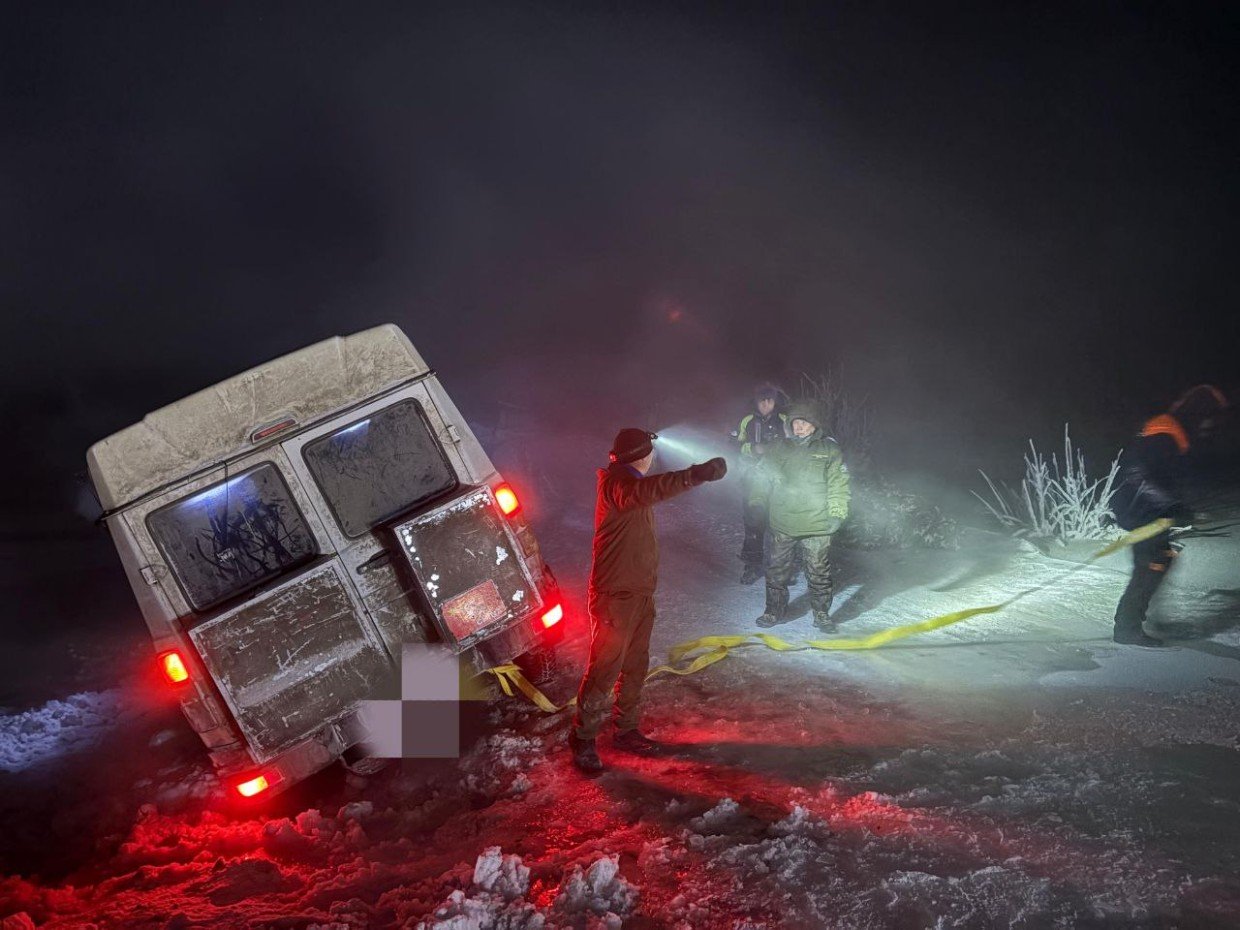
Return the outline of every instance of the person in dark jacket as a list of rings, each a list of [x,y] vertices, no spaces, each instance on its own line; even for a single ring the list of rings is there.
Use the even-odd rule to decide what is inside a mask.
[[[1125,530],[1133,530],[1160,518],[1169,518],[1180,526],[1192,525],[1193,514],[1185,499],[1184,482],[1187,461],[1193,442],[1209,436],[1228,403],[1221,391],[1210,385],[1198,385],[1182,395],[1168,411],[1150,419],[1121,455],[1117,487],[1111,503],[1118,525]],[[1144,633],[1143,625],[1152,599],[1173,564],[1176,553],[1168,530],[1133,546],[1133,572],[1115,614],[1113,640],[1118,643],[1159,647],[1161,641]]]
[[[787,589],[795,570],[796,550],[802,551],[815,627],[825,632],[833,632],[836,626],[829,613],[834,596],[829,555],[831,540],[847,518],[851,494],[849,474],[837,442],[822,432],[818,415],[810,404],[796,404],[788,410],[788,418],[793,434],[792,440],[773,447],[764,457],[752,496],[766,504],[770,515],[771,553],[766,585],[766,607],[756,624],[768,628],[784,621],[789,599]]]
[[[752,500],[753,478],[757,465],[767,451],[787,438],[786,417],[780,410],[780,400],[786,396],[776,385],[766,382],[756,386],[753,396],[755,408],[741,420],[736,433],[736,440],[740,443],[743,483],[743,514],[744,536],[740,555],[743,565],[740,584],[751,585],[762,575],[765,558],[765,541],[768,525],[768,517],[764,500]]]
[[[570,746],[575,766],[588,773],[602,771],[595,742],[615,694],[616,734],[613,745],[633,751],[652,751],[657,745],[638,731],[640,698],[648,668],[649,645],[655,614],[653,597],[657,586],[658,549],[652,506],[705,482],[721,479],[728,469],[722,457],[681,470],[646,477],[653,461],[655,433],[632,428],[619,431],[610,453],[611,465],[598,471],[593,554],[588,593],[591,624],[591,646],[588,666],[579,689]]]

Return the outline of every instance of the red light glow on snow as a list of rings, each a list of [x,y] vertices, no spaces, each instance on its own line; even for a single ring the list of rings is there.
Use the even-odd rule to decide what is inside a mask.
[[[455,888],[477,903],[492,900],[471,885],[469,865],[493,845],[520,854],[531,871],[525,900],[541,910],[555,908],[568,869],[614,852],[622,875],[642,891],[633,925],[672,926],[694,901],[705,915],[694,926],[817,926],[787,918],[805,912],[796,896],[819,895],[820,902],[856,902],[907,861],[944,876],[971,871],[998,875],[997,863],[1050,887],[1107,895],[1116,869],[1132,870],[1129,858],[1100,862],[1098,841],[1057,820],[1049,827],[1036,816],[987,812],[967,794],[968,810],[938,804],[934,763],[947,764],[963,746],[966,761],[989,749],[986,731],[967,722],[927,724],[896,705],[847,694],[845,687],[772,676],[763,695],[742,675],[724,679],[724,666],[684,681],[652,680],[644,726],[666,750],[654,758],[620,751],[605,734],[598,748],[610,770],[598,779],[584,779],[571,766],[564,744],[567,719],[535,718],[549,728],[507,727],[480,740],[454,767],[409,769],[373,778],[361,792],[329,777],[274,799],[256,787],[278,785],[278,770],[250,771],[247,782],[222,785],[229,795],[260,800],[220,810],[192,799],[180,810],[144,809],[117,850],[61,888],[31,878],[0,877],[0,900],[13,899],[39,925],[151,926],[178,912],[202,926],[265,922],[276,906],[322,923],[349,912],[358,926],[413,926],[430,918]],[[904,746],[927,754],[924,768],[915,752],[899,784],[876,777],[884,760],[903,758]],[[683,700],[689,685],[702,689],[709,700]],[[1136,864],[1147,869],[1160,865],[1153,853]],[[931,792],[923,803],[911,793],[921,787]]]

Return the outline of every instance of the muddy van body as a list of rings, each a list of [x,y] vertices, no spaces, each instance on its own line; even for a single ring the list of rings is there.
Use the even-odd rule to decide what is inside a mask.
[[[221,775],[242,794],[277,791],[343,757],[348,761],[362,742],[359,706],[394,678],[405,643],[440,642],[479,672],[527,653],[553,649],[562,611],[556,585],[512,489],[505,484],[437,378],[399,328],[388,325],[322,342],[261,365],[155,412],[91,447],[86,458],[104,518],[154,642],[156,656],[192,728],[200,735]]]

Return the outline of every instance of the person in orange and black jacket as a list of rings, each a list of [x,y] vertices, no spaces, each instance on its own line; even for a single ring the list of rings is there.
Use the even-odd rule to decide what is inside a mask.
[[[734,435],[740,446],[743,479],[742,498],[744,535],[740,556],[743,565],[740,584],[751,585],[763,574],[765,558],[765,540],[769,523],[769,515],[764,501],[751,499],[755,472],[764,455],[775,446],[788,438],[786,416],[781,408],[786,396],[782,390],[767,381],[756,387],[753,393],[754,409],[743,417]]]
[[[616,730],[613,746],[636,752],[653,752],[658,745],[638,731],[640,698],[648,668],[650,640],[655,614],[653,597],[657,586],[658,548],[652,508],[656,504],[703,483],[723,478],[727,470],[725,459],[717,458],[680,470],[647,477],[654,458],[653,440],[658,436],[645,430],[629,428],[617,433],[610,455],[610,467],[598,471],[593,554],[589,585],[591,640],[589,663],[580,686],[570,743],[574,764],[585,773],[602,771],[595,743],[615,694]]]
[[[1208,437],[1229,405],[1224,394],[1212,385],[1199,385],[1186,392],[1166,412],[1147,420],[1138,436],[1126,447],[1120,458],[1118,484],[1111,505],[1118,524],[1123,530],[1132,530],[1164,517],[1180,526],[1192,525],[1193,513],[1185,499],[1184,484],[1189,454],[1194,442]],[[1176,555],[1169,530],[1132,546],[1134,570],[1115,614],[1113,640],[1118,643],[1157,647],[1163,642],[1146,634],[1143,627],[1151,600],[1166,577]]]

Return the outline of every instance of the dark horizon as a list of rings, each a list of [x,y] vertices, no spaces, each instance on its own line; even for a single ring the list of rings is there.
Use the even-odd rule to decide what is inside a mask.
[[[652,405],[727,422],[756,380],[836,366],[855,392],[872,398],[890,465],[959,474],[1009,448],[1014,468],[1027,437],[1052,446],[1065,420],[1097,457],[1110,454],[1141,418],[1199,380],[1234,386],[1237,290],[1228,245],[1236,240],[1234,10],[1109,6],[1016,12],[980,7],[950,17],[847,4],[812,14],[656,6],[588,12],[550,4],[516,9],[484,5],[429,12],[399,6],[352,15],[325,4],[292,15],[172,8],[28,10],[6,41],[5,304],[13,324],[3,402],[19,443],[6,468],[6,514],[62,509],[87,445],[149,411],[281,353],[386,321],[401,324],[470,416],[485,422],[502,399],[604,437]]]

